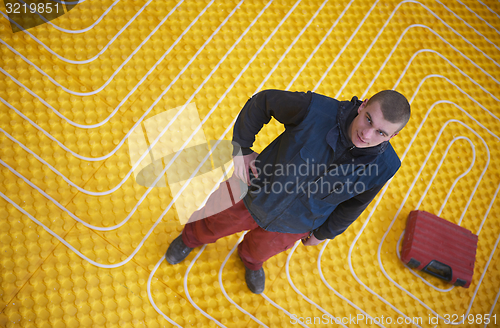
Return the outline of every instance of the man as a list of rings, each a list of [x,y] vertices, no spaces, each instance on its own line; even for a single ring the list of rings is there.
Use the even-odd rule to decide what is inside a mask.
[[[222,237],[245,230],[249,230],[237,250],[246,270],[245,278],[249,289],[256,294],[263,292],[265,284],[265,275],[262,266],[267,259],[289,248],[300,238],[305,246],[317,245],[326,239],[332,239],[343,232],[360,215],[386,183],[399,169],[401,162],[389,142],[406,124],[410,117],[410,105],[404,96],[394,90],[385,90],[362,102],[355,97],[350,101],[339,101],[319,94],[273,90],[266,90],[256,94],[245,104],[234,126],[233,139],[234,174],[211,195],[203,208],[193,214],[183,231],[172,243],[166,253],[166,260],[173,265],[185,259],[194,247],[213,242]],[[259,154],[251,150],[256,135],[272,116],[285,126],[285,131],[281,134]],[[239,180],[249,185],[248,193],[242,193],[238,185]]]

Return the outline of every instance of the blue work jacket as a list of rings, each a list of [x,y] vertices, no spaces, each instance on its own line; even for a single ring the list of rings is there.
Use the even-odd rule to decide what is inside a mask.
[[[251,185],[243,200],[248,210],[258,225],[265,230],[288,233],[314,232],[315,237],[319,239],[333,238],[344,231],[358,217],[384,185],[399,169],[401,162],[388,141],[374,147],[364,148],[356,148],[346,135],[347,128],[357,114],[357,109],[361,103],[356,97],[349,101],[339,101],[326,96],[314,93],[295,93],[273,90],[267,90],[255,95],[247,102],[236,122],[233,135],[233,144],[238,145],[248,152],[248,148],[252,146],[256,134],[273,116],[285,125],[285,130],[258,155],[256,162],[258,177],[251,175]],[[285,108],[273,111],[273,104],[280,104],[279,98],[289,96],[292,100],[289,111]],[[292,97],[299,97],[295,102]]]

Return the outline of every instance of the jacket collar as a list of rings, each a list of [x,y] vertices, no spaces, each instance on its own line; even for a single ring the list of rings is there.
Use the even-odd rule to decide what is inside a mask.
[[[385,141],[376,146],[364,148],[356,148],[348,136],[348,130],[353,120],[358,114],[357,110],[362,103],[355,95],[350,101],[343,101],[339,103],[337,114],[337,125],[328,132],[326,138],[327,143],[336,151],[337,142],[339,137],[342,146],[349,149],[353,147],[351,152],[354,157],[366,155],[378,155],[384,152],[390,142]]]

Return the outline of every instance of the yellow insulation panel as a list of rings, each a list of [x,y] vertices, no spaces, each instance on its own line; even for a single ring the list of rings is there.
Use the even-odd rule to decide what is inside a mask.
[[[153,0],[91,1],[58,3],[64,14],[23,30],[14,24],[12,0],[0,5],[0,321],[1,327],[329,327],[447,327],[446,318],[463,327],[500,327],[500,266],[498,246],[500,239],[500,165],[500,3],[496,1],[383,1],[273,0],[265,1]],[[234,251],[242,232],[194,250],[185,261],[173,267],[163,260],[167,247],[178,236],[188,215],[200,206],[222,178],[231,172],[231,150],[232,126],[242,106],[256,92],[268,88],[319,92],[345,101],[356,95],[362,100],[385,88],[403,92],[412,104],[412,118],[404,130],[391,141],[403,166],[356,222],[343,235],[313,248],[299,245],[266,261],[266,288],[263,295],[254,295],[245,286],[244,267]],[[430,211],[479,235],[474,277],[469,289],[453,287],[429,275],[409,270],[397,257],[408,213],[415,209]],[[259,134],[253,149],[262,151],[284,128],[274,119]],[[39,1],[45,9],[59,2]],[[218,147],[209,157],[206,145]],[[33,17],[17,21],[34,25]]]

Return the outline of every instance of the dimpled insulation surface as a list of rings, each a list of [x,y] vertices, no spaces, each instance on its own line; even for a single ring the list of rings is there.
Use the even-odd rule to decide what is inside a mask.
[[[443,318],[465,327],[500,327],[500,202],[498,195],[500,184],[500,3],[496,1],[436,0],[374,1],[248,0],[242,1],[172,0],[84,0],[58,19],[14,34],[2,3],[0,24],[0,326],[7,327],[320,327],[448,327]],[[405,94],[412,104],[412,120],[392,142],[403,166],[360,217],[343,235],[313,248],[299,245],[268,260],[264,266],[267,276],[265,294],[255,296],[245,287],[244,268],[234,250],[243,232],[194,250],[185,261],[173,267],[164,261],[165,250],[182,229],[179,216],[199,207],[223,175],[220,168],[174,186],[163,178],[155,183],[141,183],[135,170],[143,152],[166,127],[169,140],[158,140],[170,154],[207,140],[214,146],[218,140],[230,140],[235,117],[248,98],[258,91],[269,88],[318,92],[344,100],[369,97],[381,89],[394,89]],[[470,288],[454,288],[434,277],[409,270],[397,257],[408,213],[415,209],[429,211],[479,234],[475,271]],[[258,135],[254,150],[262,151],[284,128],[274,119]],[[179,175],[191,174],[195,168],[183,163],[174,167]],[[172,157],[149,166],[161,174]],[[166,122],[150,120],[167,111]],[[485,317],[496,315],[496,322],[485,323]],[[196,155],[202,163],[203,151]]]

